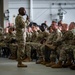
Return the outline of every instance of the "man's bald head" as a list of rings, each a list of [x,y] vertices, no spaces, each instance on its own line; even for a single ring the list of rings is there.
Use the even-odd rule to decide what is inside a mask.
[[[24,7],[20,7],[18,11],[20,15],[24,16],[26,13],[26,11]]]

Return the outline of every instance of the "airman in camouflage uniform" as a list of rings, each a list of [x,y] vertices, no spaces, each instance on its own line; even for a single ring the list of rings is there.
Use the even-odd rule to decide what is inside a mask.
[[[26,38],[26,42],[31,42],[32,32],[32,31],[31,27],[27,27]]]
[[[62,36],[60,36],[60,37],[59,39],[59,35],[58,37],[57,32],[53,32],[52,34],[51,32],[52,36],[50,38],[52,39],[49,39],[50,44],[49,42],[47,45],[51,51],[50,56],[50,63],[45,65],[48,66],[46,67],[50,67],[53,63],[54,65],[56,60],[57,55],[57,51],[56,53],[57,47],[59,44]],[[61,35],[63,33],[59,34]]]
[[[26,52],[27,54],[32,54],[28,56],[31,56],[31,59],[33,59],[34,56],[33,56],[34,54],[33,53],[35,53],[38,47],[39,47],[39,40],[37,44],[37,39],[39,34],[35,28],[35,26],[32,27],[32,31],[30,32],[32,34],[31,37],[30,37],[29,42],[28,41],[26,42],[26,46],[28,45],[28,49],[27,49],[27,47],[26,48],[27,50],[26,51],[28,51],[28,52]],[[30,47],[31,47],[31,51],[29,51],[28,49],[30,49]],[[28,53],[31,52],[31,53]],[[29,47],[29,46],[31,46]],[[35,57],[36,58],[36,57]]]
[[[70,69],[75,70],[75,22],[74,25],[70,28],[73,28],[71,30],[73,34],[73,39],[72,43],[74,47],[72,47],[73,49],[74,58],[74,62],[70,68]]]
[[[23,17],[26,13],[25,9],[23,8],[25,7],[21,7],[21,9],[20,7],[18,11],[19,13],[16,18],[15,20],[16,30],[16,38],[18,46],[17,51],[17,58],[18,62],[17,66],[20,67],[27,67],[27,65],[22,64],[22,59],[24,55],[25,50],[24,39],[23,33],[24,35],[25,22]]]
[[[51,50],[50,49],[52,48],[48,47],[51,45],[48,46],[48,44],[52,42],[53,36],[53,35],[49,34],[49,33],[44,31],[43,33],[42,31],[42,36],[43,34],[41,42],[42,44],[40,48],[41,53],[43,58],[43,61],[46,61],[41,63],[44,64],[45,62],[49,62],[50,60],[49,56],[50,57]],[[55,36],[56,35],[54,35],[54,36]],[[52,38],[51,39],[51,37],[52,37]],[[38,61],[38,63],[39,63],[39,62]]]
[[[25,44],[29,44],[31,48],[32,53],[33,51],[34,50],[35,50],[37,54],[38,56],[39,54],[39,50],[40,52],[42,51],[38,49],[40,49],[41,45],[41,43],[40,43],[42,39],[47,37],[48,35],[48,33],[46,32],[42,32],[41,30],[37,30],[36,27],[37,26],[33,26],[32,30],[33,29],[31,40],[32,41],[28,43],[28,42]],[[34,54],[30,54],[32,55]],[[34,41],[34,39],[35,39],[35,40]]]
[[[38,40],[39,32],[40,32],[39,27],[36,25],[36,23],[34,23],[32,24],[32,27],[28,27],[27,38],[26,39],[27,39],[27,42],[26,45],[28,45],[28,47],[26,47],[27,50],[26,51],[27,51],[27,54],[31,54],[31,55],[29,55],[29,58],[31,56],[32,59],[34,56],[33,56],[34,54],[33,53],[36,53],[36,49],[38,49],[39,46],[39,40]],[[30,47],[31,47],[31,51],[28,50],[28,49],[30,49]],[[35,54],[35,58],[36,58],[36,54]],[[31,53],[28,52],[31,52]],[[31,46],[29,47],[29,46]],[[27,49],[27,48],[29,48]],[[30,43],[29,42],[30,42]],[[28,44],[29,44],[29,45]]]
[[[4,41],[3,30],[2,26],[1,28],[0,26],[0,56],[4,55],[3,54],[2,47],[5,47],[6,45]]]
[[[32,32],[32,31],[31,27],[27,26],[26,37],[26,41],[25,48],[25,52],[26,58],[22,61],[24,62],[28,61],[26,62],[31,61],[31,46],[27,43],[30,42],[31,42]]]
[[[49,56],[44,56],[47,57],[48,57],[50,61],[50,63],[45,65],[48,67],[50,66],[50,65],[55,63],[56,59],[56,47],[58,42],[60,42],[62,35],[61,31],[56,28],[50,33],[50,34],[48,38],[47,39],[46,44],[45,42],[46,49],[47,47],[50,52]],[[47,49],[46,50],[47,52]]]
[[[62,42],[61,46],[61,50],[59,52],[59,59],[57,64],[50,66],[53,68],[61,68],[62,66],[65,67],[71,66],[72,64],[73,58],[74,60],[73,53],[74,48],[73,41],[74,41],[73,38],[73,33],[71,31],[67,31],[63,33]],[[66,61],[65,62],[63,65],[62,61]]]
[[[14,27],[10,27],[8,32],[6,38],[8,45],[8,46],[10,50],[10,54],[9,59],[16,59],[17,57],[17,44],[16,37],[16,33],[14,33],[15,29]]]

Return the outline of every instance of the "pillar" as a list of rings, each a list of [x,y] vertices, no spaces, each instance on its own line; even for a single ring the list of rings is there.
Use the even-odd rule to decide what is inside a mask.
[[[30,21],[33,21],[33,0],[30,0]]]
[[[4,28],[4,18],[3,15],[4,17],[3,10],[3,0],[0,0],[0,27]]]

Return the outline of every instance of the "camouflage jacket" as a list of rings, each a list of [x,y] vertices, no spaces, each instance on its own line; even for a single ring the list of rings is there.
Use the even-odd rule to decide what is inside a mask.
[[[16,30],[16,38],[18,42],[24,42],[24,37],[23,36],[25,27],[25,23],[24,18],[20,15],[18,15],[15,20]]]

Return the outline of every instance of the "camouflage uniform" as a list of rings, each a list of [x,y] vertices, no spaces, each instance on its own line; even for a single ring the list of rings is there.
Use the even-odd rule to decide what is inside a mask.
[[[38,32],[36,31],[32,32],[32,34],[31,41],[34,42],[35,42],[38,36]]]
[[[16,38],[18,46],[17,53],[17,59],[20,60],[24,57],[25,47],[24,42],[24,38],[23,34],[24,34],[25,23],[23,17],[20,15],[18,15],[15,20],[16,28]]]
[[[36,51],[37,55],[40,55],[41,50],[40,50],[41,45],[40,43],[42,39],[47,37],[47,34],[45,32],[37,32],[36,30],[35,32],[32,33],[32,37],[31,38],[32,41],[31,42],[28,42],[26,44],[29,44],[29,46],[31,47],[31,51],[33,52],[34,49]],[[33,38],[35,38],[33,39]],[[34,40],[34,39],[36,39]]]
[[[30,32],[26,32],[26,42],[31,42],[32,33]]]
[[[56,49],[60,49],[58,48],[60,44],[61,45],[62,36],[62,32],[61,31],[57,29],[58,30],[53,31],[55,32],[50,33],[50,37],[49,35],[47,42],[47,47],[48,45],[50,52],[51,50],[50,57],[50,63],[45,65],[48,67],[49,67],[54,64],[55,64],[56,60],[57,57],[58,59],[59,55],[59,53],[58,55],[59,51]],[[58,53],[57,53],[57,52],[58,52]]]
[[[6,45],[4,41],[3,30],[0,26],[0,56],[3,56],[2,46],[3,47],[7,46]]]
[[[7,47],[9,50],[10,55],[9,58],[12,59],[16,59],[17,56],[16,51],[17,47],[16,42],[15,33],[13,33],[13,29],[15,28],[11,27],[10,26],[9,31],[6,35],[5,42],[7,46]]]
[[[62,42],[60,46],[61,46],[61,49],[59,51],[59,58],[58,63],[52,66],[52,68],[61,68],[62,66],[62,61],[65,61],[63,67],[67,67],[73,64],[72,63],[71,61],[75,60],[74,59],[73,53],[74,47],[74,45],[73,40],[74,42],[73,37],[73,33],[71,31],[67,31],[63,33]]]
[[[51,35],[49,39],[49,41],[52,45],[53,47],[52,48],[55,48],[51,50],[50,58],[52,62],[53,60],[55,62],[56,61],[57,53],[57,47],[59,46],[62,36],[61,30],[60,32],[57,28],[56,32],[51,33]],[[49,47],[51,48],[51,46]]]
[[[75,28],[71,30],[73,34],[73,38],[72,42],[73,48],[74,59],[75,61]]]
[[[72,54],[73,50],[74,46],[73,48],[74,45],[73,44],[74,39],[73,41],[73,35],[72,31],[67,31],[64,35],[64,39],[63,37],[65,44],[69,45],[67,46],[68,48],[66,53],[68,53],[68,55],[67,59],[73,60],[73,52]],[[67,43],[67,41],[68,41],[68,42]],[[65,48],[66,48],[66,47],[65,46]],[[70,55],[70,53],[71,53],[71,54]]]
[[[31,35],[28,31],[27,35],[26,39],[27,39],[25,48],[27,48],[25,50],[27,57],[31,59],[31,52],[34,50],[32,49],[36,49],[36,46],[33,41],[36,41],[34,40],[38,37],[37,36],[36,32],[32,32]],[[28,35],[28,33],[29,33],[29,34]]]
[[[40,33],[37,39],[38,40],[40,40],[41,46],[40,44],[39,51],[40,49],[39,57],[42,57],[43,59],[43,61],[48,61],[49,63],[49,57],[48,57],[50,53],[50,52],[49,48],[45,45],[45,43],[47,39],[47,36],[48,38],[50,34],[48,32],[44,31]]]

